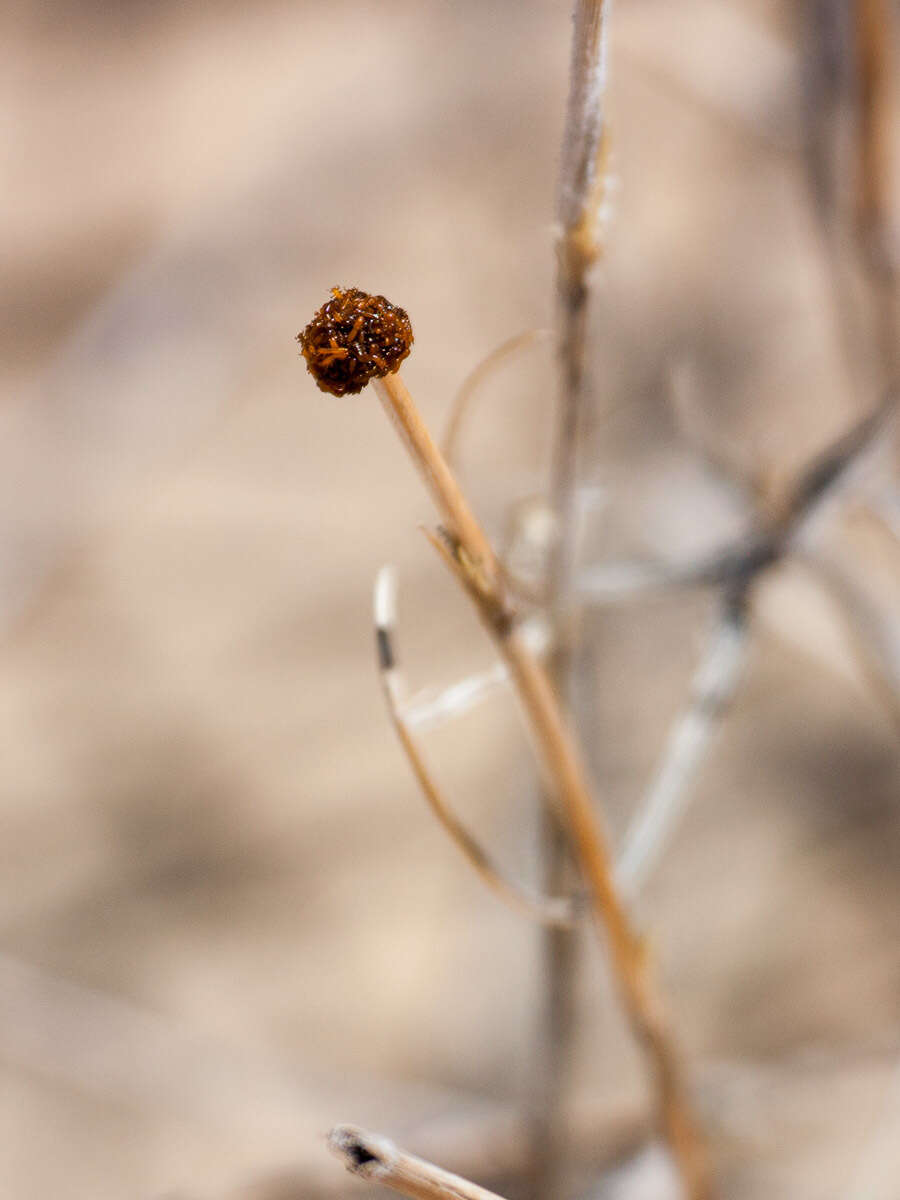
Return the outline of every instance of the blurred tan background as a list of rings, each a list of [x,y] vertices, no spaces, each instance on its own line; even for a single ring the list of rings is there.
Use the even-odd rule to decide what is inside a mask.
[[[428,817],[383,712],[372,651],[370,592],[375,569],[388,560],[400,568],[402,643],[415,682],[447,682],[490,661],[490,650],[418,532],[429,506],[370,396],[337,401],[315,391],[292,339],[336,282],[381,291],[410,311],[417,340],[405,377],[438,430],[467,371],[505,337],[552,321],[552,216],[570,37],[569,0],[44,3],[8,0],[0,17],[2,192],[0,500],[0,1194],[20,1198],[302,1196],[343,1183],[320,1138],[336,1120],[366,1122],[425,1151],[515,1108],[528,1086],[538,982],[537,934],[488,895]],[[834,612],[789,568],[763,589],[746,678],[696,786],[694,801],[641,904],[715,1140],[728,1196],[838,1197],[882,1108],[900,1038],[900,827],[897,734],[855,664]],[[617,188],[609,259],[593,310],[591,482],[606,491],[588,551],[696,553],[738,530],[743,510],[680,436],[668,396],[672,367],[688,364],[707,425],[775,473],[793,470],[867,406],[844,367],[803,167],[796,12],[774,1],[618,0],[611,57]],[[611,610],[588,621],[594,678],[590,751],[615,837],[637,802],[683,699],[714,602],[702,591]],[[512,870],[534,877],[538,825],[529,751],[505,696],[428,740],[443,782]],[[465,474],[495,531],[507,503],[538,491],[553,389],[548,352],[536,349],[501,373],[465,432]],[[614,1112],[640,1103],[642,1080],[592,940],[580,981],[583,1020],[571,1102]],[[900,571],[852,520],[833,532],[884,614],[900,613]]]

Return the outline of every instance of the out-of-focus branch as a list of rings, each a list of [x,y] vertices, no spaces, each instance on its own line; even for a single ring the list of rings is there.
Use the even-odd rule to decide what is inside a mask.
[[[608,193],[607,161],[609,144],[608,123],[604,109],[607,67],[608,18],[609,0],[576,0],[575,8],[569,95],[562,146],[557,209],[560,232],[560,291],[568,288],[577,293],[583,289],[585,275],[602,250],[602,225]]]
[[[893,725],[896,732],[900,735],[900,628],[883,621],[853,575],[835,559],[821,555],[804,554],[799,560],[816,582],[833,601],[843,624],[848,646],[871,693]]]
[[[672,728],[663,759],[652,784],[627,833],[617,868],[617,879],[625,894],[636,895],[658,861],[689,799],[688,791],[705,759],[715,732],[739,683],[745,657],[748,633],[744,600],[727,604],[713,632],[693,678],[688,704]]]
[[[782,503],[779,524],[783,530],[792,532],[812,513],[816,506],[835,495],[844,483],[851,470],[883,432],[897,409],[900,391],[895,383],[885,389],[880,402],[822,451],[802,470],[787,492]]]
[[[750,581],[780,560],[788,552],[822,505],[836,499],[859,463],[884,432],[897,408],[897,390],[888,388],[881,402],[811,460],[785,491],[758,520],[756,528],[749,529],[734,542],[702,558],[680,564],[644,559],[615,560],[582,569],[576,580],[576,594],[584,603],[600,605],[619,603],[630,598],[658,594],[674,587],[723,586],[733,587]]]
[[[820,226],[830,240],[835,231],[840,200],[838,192],[838,171],[836,157],[839,125],[849,83],[852,33],[852,18],[845,0],[805,0],[803,7],[803,49],[802,66],[804,101],[803,108],[807,169],[812,198]]]
[[[609,135],[605,104],[609,7],[611,0],[575,0],[568,101],[563,134],[557,200],[558,232],[556,286],[559,383],[549,493],[555,529],[546,573],[547,609],[554,629],[555,651],[550,673],[558,695],[573,708],[573,636],[569,608],[578,523],[577,478],[580,433],[583,427],[585,358],[589,271],[603,251],[603,225],[607,214]],[[542,972],[545,983],[533,1083],[535,1162],[532,1200],[559,1192],[566,1151],[566,1131],[562,1116],[567,1065],[571,1058],[575,1027],[575,983],[577,944],[563,931],[549,930],[544,934]],[[549,807],[542,824],[546,887],[561,887],[571,870],[567,843]]]
[[[558,350],[560,369],[560,394],[549,495],[557,523],[556,545],[549,569],[551,611],[559,602],[559,594],[569,582],[574,544],[578,438],[583,406],[585,339],[589,271],[603,250],[603,230],[609,191],[609,132],[604,106],[606,79],[609,0],[577,0],[575,8],[569,95],[563,139],[557,205],[559,231],[557,249]]]
[[[614,560],[583,569],[577,577],[576,594],[585,604],[598,606],[619,604],[626,600],[657,596],[675,588],[734,585],[754,576],[774,563],[781,553],[776,540],[764,532],[749,534],[732,545],[697,560],[680,563],[671,563],[650,559],[628,559]]]
[[[893,129],[896,109],[897,21],[894,0],[806,0],[805,63],[808,172],[818,227],[822,240],[835,333],[854,392],[896,383],[900,369],[898,334],[896,171]]]
[[[617,868],[617,881],[627,894],[636,894],[660,854],[688,798],[688,789],[707,753],[715,728],[739,681],[748,636],[746,604],[755,580],[789,554],[799,558],[833,597],[844,620],[851,648],[871,689],[896,726],[900,729],[900,687],[888,663],[900,657],[888,632],[881,628],[864,595],[846,571],[806,550],[811,524],[827,502],[837,499],[865,455],[882,434],[896,408],[896,391],[890,388],[879,405],[818,454],[779,497],[770,498],[769,511],[758,515],[758,529],[746,533],[738,542],[695,562],[674,564],[637,560],[616,561],[588,568],[578,577],[577,594],[588,604],[611,604],[637,597],[663,593],[671,588],[710,585],[724,588],[723,614],[694,678],[691,700],[672,730],[659,771],[631,827]]]
[[[496,1194],[400,1149],[384,1137],[347,1124],[333,1128],[328,1138],[329,1149],[342,1160],[347,1170],[365,1180],[390,1189],[414,1200],[503,1200]]]
[[[509,674],[503,662],[495,662],[490,668],[474,673],[459,681],[440,689],[427,687],[411,695],[398,697],[398,711],[408,728],[419,732],[440,726],[455,719],[485,701],[499,690],[509,687]],[[545,621],[540,616],[533,616],[520,625],[521,634],[537,657],[543,658],[550,645],[549,632]]]
[[[893,275],[896,268],[894,239],[896,215],[893,211],[894,164],[893,160],[896,89],[896,17],[892,0],[855,0],[858,102],[857,173],[857,217],[863,247],[875,272]]]
[[[475,366],[465,378],[454,399],[441,446],[444,456],[452,466],[457,467],[458,446],[460,434],[474,397],[491,375],[504,363],[526,348],[552,336],[548,329],[532,329],[514,336],[498,346]]]

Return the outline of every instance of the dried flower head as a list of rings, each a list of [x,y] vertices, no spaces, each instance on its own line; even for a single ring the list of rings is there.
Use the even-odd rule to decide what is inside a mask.
[[[309,370],[321,390],[337,395],[360,392],[372,379],[395,372],[409,353],[413,340],[411,325],[407,313],[380,295],[370,295],[356,288],[343,289],[334,287],[332,296],[297,337]]]

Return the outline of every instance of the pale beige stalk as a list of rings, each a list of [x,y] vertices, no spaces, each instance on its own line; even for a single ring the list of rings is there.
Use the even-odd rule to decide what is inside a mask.
[[[562,143],[557,202],[558,223],[556,293],[559,382],[549,493],[555,524],[555,537],[547,567],[545,601],[556,639],[551,674],[559,696],[574,709],[575,630],[570,610],[577,523],[577,471],[585,402],[584,376],[590,269],[602,253],[607,202],[609,137],[605,107],[609,0],[576,0],[567,108]],[[532,1200],[561,1195],[568,1155],[565,1095],[575,1041],[578,944],[572,935],[561,929],[547,929],[542,936],[542,977],[544,981],[537,1061],[532,1087],[535,1153]],[[565,839],[551,813],[543,821],[544,886],[551,891],[561,891],[569,881],[571,866]]]

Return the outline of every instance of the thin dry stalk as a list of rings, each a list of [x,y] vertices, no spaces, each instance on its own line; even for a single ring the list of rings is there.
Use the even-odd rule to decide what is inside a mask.
[[[857,167],[856,171],[857,207],[856,213],[860,255],[868,276],[874,310],[873,331],[876,351],[887,381],[892,384],[900,374],[900,351],[898,347],[897,236],[894,149],[894,129],[897,95],[896,85],[897,47],[895,10],[891,0],[855,0],[858,106]]]
[[[560,393],[551,477],[551,502],[557,521],[557,538],[549,572],[551,611],[554,606],[554,594],[563,591],[574,546],[576,475],[578,447],[584,396],[585,335],[589,271],[603,251],[602,229],[608,190],[609,135],[603,109],[606,76],[607,0],[578,0],[575,12],[570,89],[562,151],[558,200],[557,289]]]
[[[574,710],[573,632],[568,609],[577,527],[576,494],[579,436],[583,426],[585,347],[589,271],[602,251],[601,225],[607,186],[608,137],[604,111],[608,0],[576,0],[568,103],[562,145],[557,210],[559,228],[556,287],[560,384],[550,484],[550,501],[555,520],[555,536],[547,571],[547,607],[555,635],[555,654],[550,670],[559,695]],[[575,978],[578,946],[572,935],[561,929],[547,929],[542,949],[545,986],[534,1093],[535,1148],[534,1196],[559,1193],[566,1150],[563,1105],[566,1070],[572,1055],[575,1031]],[[545,804],[542,837],[546,889],[560,891],[571,873],[566,840],[550,807]]]
[[[587,272],[602,251],[602,224],[607,185],[606,162],[608,147],[608,130],[603,107],[606,79],[608,0],[577,0],[575,8],[569,95],[562,148],[557,208],[560,231],[559,250],[560,262],[559,285],[577,292],[582,289]]]
[[[816,209],[827,252],[836,328],[847,364],[860,379],[871,375],[870,358],[881,375],[878,386],[895,381],[900,373],[898,345],[898,232],[896,203],[895,120],[897,101],[897,14],[892,0],[856,0],[849,6],[838,0],[821,0],[810,4],[809,38],[808,159]],[[841,114],[852,113],[848,130]],[[851,262],[843,261],[849,247]],[[858,293],[861,282],[866,296]]]
[[[503,1200],[494,1193],[400,1149],[387,1138],[350,1125],[333,1128],[328,1138],[329,1149],[342,1160],[348,1171],[367,1181],[390,1189],[415,1200]]]
[[[571,560],[574,548],[577,458],[584,397],[585,335],[589,271],[603,251],[602,228],[608,188],[609,135],[603,107],[606,78],[607,12],[610,0],[578,0],[575,11],[569,98],[563,139],[558,200],[557,288],[560,382],[560,394],[551,479],[551,502],[557,521],[557,535],[549,572],[550,608],[559,607],[571,576]]]
[[[857,175],[857,217],[862,238],[877,270],[893,271],[894,263],[890,241],[893,218],[893,130],[896,93],[894,75],[894,19],[891,0],[856,0],[856,49],[858,68],[859,135],[856,141],[858,158]]]
[[[593,800],[580,755],[547,672],[535,658],[517,627],[516,613],[505,590],[498,561],[457,484],[424,425],[405,386],[395,374],[376,381],[377,390],[437,502],[448,526],[434,542],[473,602],[508,669],[549,782],[561,808],[573,851],[589,886],[595,917],[605,934],[613,969],[633,1031],[648,1055],[656,1086],[660,1121],[691,1200],[703,1200],[711,1194],[706,1155],[687,1102],[678,1058],[651,975],[643,941],[634,931],[616,889],[610,851],[595,814]]]
[[[888,47],[880,44],[879,29],[884,17],[890,18],[880,0],[806,0],[806,135],[807,171],[817,229],[821,240],[834,333],[852,391],[868,391],[881,371],[888,379],[892,373],[886,354],[891,350],[885,336],[889,322],[889,293],[883,269],[889,244],[881,218],[885,215],[885,100],[887,95],[883,75]]]
[[[496,347],[469,372],[455,396],[442,441],[441,449],[448,463],[455,464],[457,456],[460,433],[474,397],[485,382],[498,368],[521,351],[548,337],[550,331],[542,329],[532,329],[516,335]]]
[[[499,561],[466,500],[450,468],[418,412],[405,384],[398,373],[373,380],[377,393],[388,416],[411,455],[439,511],[470,557],[470,568],[481,578],[483,588],[497,588],[502,574]]]
[[[580,916],[579,904],[572,898],[539,895],[504,874],[494,860],[454,812],[427,766],[423,752],[403,715],[403,686],[397,663],[394,634],[395,620],[394,582],[390,568],[383,568],[375,582],[375,622],[380,674],[389,714],[412,771],[435,818],[488,888],[517,913],[544,925],[572,928]]]

